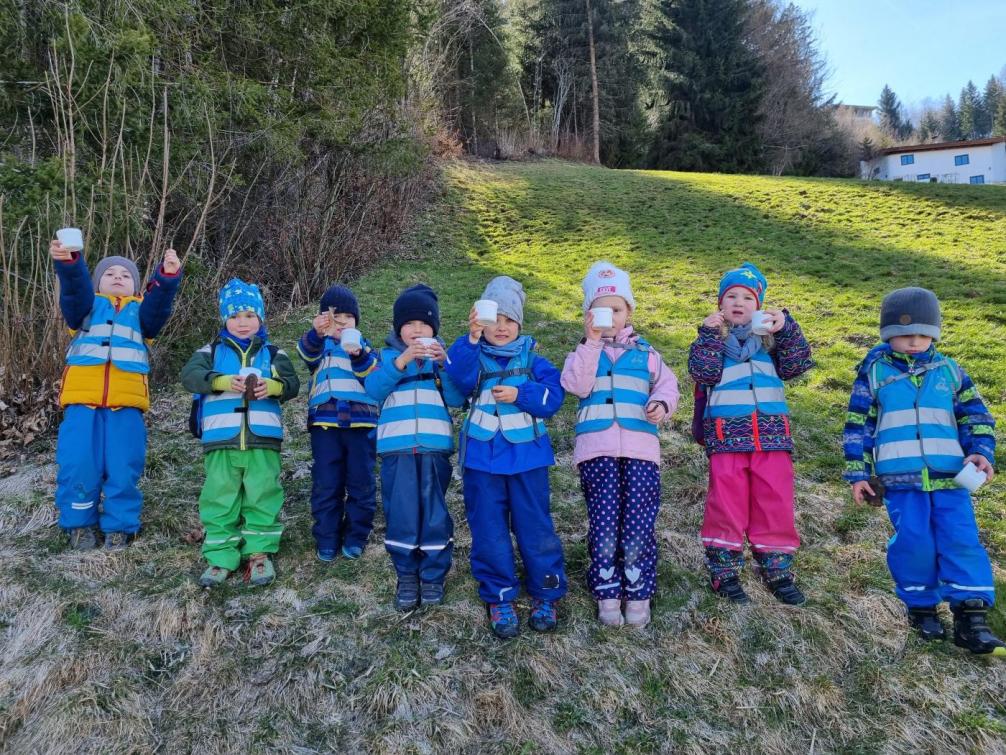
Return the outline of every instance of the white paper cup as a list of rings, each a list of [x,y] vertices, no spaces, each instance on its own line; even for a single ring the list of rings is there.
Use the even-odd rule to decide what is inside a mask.
[[[357,328],[346,328],[342,330],[340,337],[340,343],[343,348],[348,347],[356,348],[362,346],[362,334]]]
[[[258,368],[252,367],[241,367],[239,370],[239,377],[246,377],[250,375],[254,375],[257,377],[261,377],[262,373]]]
[[[476,320],[478,324],[486,327],[495,325],[497,321],[498,311],[498,302],[491,300],[479,300],[474,303],[476,311]]]
[[[427,349],[429,349],[437,343],[437,339],[432,337],[421,337],[416,339],[416,341]]]
[[[765,311],[757,310],[752,314],[751,327],[751,333],[758,335],[766,335],[770,334],[771,318]]]
[[[590,310],[593,315],[593,327],[600,329],[604,329],[613,327],[613,309],[609,307],[595,307]]]
[[[955,483],[973,493],[979,489],[987,480],[987,474],[977,469],[976,465],[972,462],[968,462],[954,478]]]
[[[71,251],[81,251],[84,246],[82,232],[79,228],[67,228],[59,229],[56,233],[57,238],[64,247]]]

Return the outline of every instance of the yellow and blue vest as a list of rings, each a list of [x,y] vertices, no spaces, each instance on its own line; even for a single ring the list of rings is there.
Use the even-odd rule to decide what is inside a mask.
[[[518,387],[528,381],[533,357],[531,350],[532,341],[527,339],[521,353],[510,358],[505,368],[501,369],[496,359],[490,355],[480,352],[480,375],[476,390],[478,395],[465,423],[464,432],[470,438],[481,441],[491,441],[499,431],[503,436],[508,442],[516,444],[530,442],[547,433],[544,422],[521,410],[513,403],[497,403],[492,394],[492,388],[498,385]]]
[[[377,406],[377,402],[367,394],[363,386],[352,370],[351,358],[334,339],[326,336],[321,359],[313,376],[309,398],[309,407],[315,407],[333,400],[342,400]]]
[[[708,415],[715,419],[723,419],[750,416],[754,414],[789,416],[788,406],[785,399],[783,381],[779,378],[772,357],[764,350],[760,350],[747,361],[740,361],[725,357],[722,375],[718,384],[710,391],[708,401]]]
[[[273,398],[246,400],[243,394],[230,391],[202,395],[201,419],[202,443],[208,444],[231,440],[239,436],[244,426],[259,437],[282,439],[283,431],[280,402]],[[271,348],[264,343],[249,362],[247,351],[239,355],[230,345],[218,344],[216,348],[202,347],[213,351],[213,371],[223,375],[238,375],[242,367],[253,367],[258,369],[262,378],[273,378]]]
[[[871,364],[869,376],[871,389],[879,408],[874,439],[874,457],[876,473],[880,475],[894,475],[921,471],[926,467],[939,472],[958,473],[963,465],[964,453],[959,441],[958,427],[954,411],[954,397],[961,384],[960,371],[955,362],[947,358],[939,358],[905,372],[900,370],[883,357]],[[921,376],[921,386],[910,378]]]
[[[423,450],[450,453],[453,449],[453,425],[440,390],[438,372],[433,362],[426,360],[419,364],[414,361],[407,365],[404,376],[383,402],[377,426],[377,450],[378,454]],[[382,359],[394,359],[399,352],[388,348],[382,355]]]
[[[652,380],[648,365],[650,346],[645,340],[640,339],[634,344],[613,344],[617,348],[625,349],[625,353],[613,362],[603,349],[600,356],[593,390],[588,397],[580,400],[577,415],[575,434],[604,431],[617,422],[620,427],[627,430],[658,434],[657,426],[646,419],[645,408],[649,398]]]

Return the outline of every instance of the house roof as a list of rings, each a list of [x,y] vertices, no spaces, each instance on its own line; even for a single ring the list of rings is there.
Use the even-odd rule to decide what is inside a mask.
[[[903,153],[945,150],[958,150],[962,148],[985,146],[1006,142],[1006,137],[992,137],[988,138],[960,141],[910,145],[900,146],[878,150],[876,154],[880,156]]]

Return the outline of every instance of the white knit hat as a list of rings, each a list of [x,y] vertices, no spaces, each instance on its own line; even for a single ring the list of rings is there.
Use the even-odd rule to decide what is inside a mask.
[[[598,261],[588,271],[583,281],[582,286],[584,293],[584,313],[588,310],[596,299],[605,296],[614,295],[623,298],[627,303],[630,309],[635,310],[635,304],[628,273],[605,261]]]

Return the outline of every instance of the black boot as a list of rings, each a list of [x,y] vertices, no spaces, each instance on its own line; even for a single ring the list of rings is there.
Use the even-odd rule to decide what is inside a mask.
[[[737,576],[732,575],[721,579],[712,578],[711,583],[713,589],[716,594],[729,600],[733,603],[741,605],[745,605],[751,602],[749,597],[738,580]]]
[[[791,573],[787,573],[770,579],[768,578],[764,579],[765,585],[772,593],[775,598],[786,605],[797,606],[803,605],[806,601],[806,597],[802,592],[795,584],[795,579]]]
[[[954,618],[954,644],[966,649],[972,653],[984,655],[988,654],[1006,657],[1006,645],[993,634],[987,623],[987,611],[990,606],[985,601],[976,598],[966,600],[951,608]]]
[[[725,597],[735,604],[747,604],[751,601],[738,580],[743,567],[744,561],[742,552],[716,547],[705,547],[706,565],[709,572],[712,589],[718,596]]]
[[[414,574],[399,574],[395,598],[395,606],[398,611],[409,611],[415,609],[419,605],[420,597],[420,588],[418,575]]]
[[[755,552],[755,558],[758,563],[758,571],[764,583],[776,599],[787,605],[796,606],[803,605],[807,599],[795,583],[795,578],[792,571],[793,555],[785,552],[765,552]]]
[[[935,607],[908,608],[908,619],[910,624],[924,641],[942,641],[946,639],[946,631]]]

